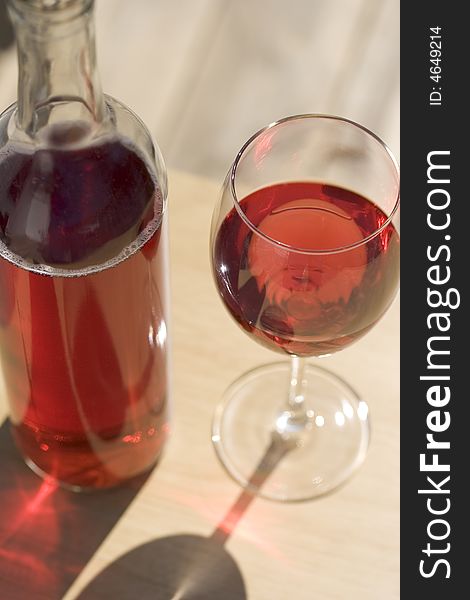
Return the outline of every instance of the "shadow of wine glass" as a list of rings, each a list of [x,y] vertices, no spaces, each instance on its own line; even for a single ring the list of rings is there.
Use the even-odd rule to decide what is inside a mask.
[[[244,581],[236,562],[220,544],[212,538],[187,534],[157,539],[142,545],[121,557],[98,575],[75,600],[102,600],[111,598],[115,600],[134,599],[149,600],[243,600],[247,598]]]
[[[25,465],[13,442],[8,421],[0,425],[0,599],[5,600],[23,600],[28,597],[37,600],[60,600],[70,586],[138,493],[148,477],[149,473],[134,479],[117,488],[93,493],[76,494],[59,488],[53,480],[42,480]]]
[[[210,537],[188,534],[165,537],[153,540],[136,548],[120,557],[95,577],[75,600],[129,600],[133,599],[146,600],[244,600],[248,597],[242,575],[235,561],[226,550],[224,546],[265,481],[285,454],[293,448],[273,433],[271,444],[251,476],[247,488],[243,490]]]

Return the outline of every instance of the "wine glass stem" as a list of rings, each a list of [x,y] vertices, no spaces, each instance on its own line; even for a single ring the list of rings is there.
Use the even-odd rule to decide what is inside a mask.
[[[291,370],[289,388],[287,401],[283,410],[278,417],[276,423],[276,432],[281,435],[282,439],[298,446],[302,444],[306,435],[308,435],[311,428],[313,413],[306,408],[304,396],[305,379],[304,375],[304,371],[306,367],[306,362],[304,358],[292,355]]]
[[[303,391],[304,385],[304,373],[306,361],[305,358],[293,355],[291,359],[291,374],[288,401],[288,410],[295,414],[304,413],[304,395]]]
[[[298,356],[292,356],[289,390],[287,400],[282,411],[277,418],[276,423],[275,432],[280,435],[285,442],[293,443],[298,446],[302,445],[306,435],[309,435],[313,413],[306,408],[304,394],[305,380],[304,373],[306,365],[305,358]]]

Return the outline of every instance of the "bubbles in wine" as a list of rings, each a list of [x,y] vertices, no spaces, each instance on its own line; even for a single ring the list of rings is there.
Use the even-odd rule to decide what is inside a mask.
[[[20,256],[10,251],[4,242],[0,238],[0,259],[3,258],[18,267],[32,272],[41,275],[56,277],[80,277],[102,272],[108,269],[115,267],[125,260],[129,258],[141,249],[152,237],[161,225],[162,217],[162,198],[161,193],[157,190],[155,204],[155,213],[157,216],[152,219],[134,241],[123,249],[114,257],[100,264],[92,265],[79,269],[67,269],[55,267],[45,264],[37,264],[31,263]]]

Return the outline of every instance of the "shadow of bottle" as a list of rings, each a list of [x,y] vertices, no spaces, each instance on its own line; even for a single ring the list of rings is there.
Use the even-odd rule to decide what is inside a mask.
[[[8,421],[0,425],[0,599],[5,600],[23,600],[28,597],[37,600],[60,600],[145,483],[149,473],[128,481],[120,487],[93,493],[76,494],[60,488],[51,480],[42,480],[27,467],[21,458],[13,442]]]

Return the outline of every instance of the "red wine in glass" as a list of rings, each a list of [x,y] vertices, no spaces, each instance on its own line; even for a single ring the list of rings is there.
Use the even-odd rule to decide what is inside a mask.
[[[130,142],[117,135],[86,147],[73,149],[48,148],[29,153],[13,142],[0,149],[0,350],[15,439],[32,466],[69,485],[79,487],[108,487],[144,470],[153,464],[167,436],[166,403],[166,341],[165,299],[159,295],[164,288],[164,243],[160,243],[163,211],[162,195],[151,169]]]
[[[399,235],[391,222],[375,235],[388,218],[383,211],[368,199],[354,192],[336,186],[314,182],[288,182],[271,185],[253,192],[240,202],[239,208],[257,231],[249,227],[234,206],[220,225],[214,246],[213,267],[218,289],[225,304],[236,321],[257,340],[272,349],[299,356],[319,356],[335,352],[364,335],[385,312],[394,296],[399,276]]]

